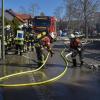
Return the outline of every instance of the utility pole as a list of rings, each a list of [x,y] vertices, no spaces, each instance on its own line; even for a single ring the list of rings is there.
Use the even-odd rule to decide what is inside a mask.
[[[4,31],[4,0],[2,0],[2,59],[5,60],[5,47],[4,43],[5,39],[3,38],[5,38]]]

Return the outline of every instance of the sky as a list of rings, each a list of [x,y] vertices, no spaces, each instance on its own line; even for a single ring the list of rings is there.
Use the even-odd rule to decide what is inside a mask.
[[[21,7],[23,7],[27,9],[28,10],[31,4],[38,4],[38,8],[35,10],[38,11],[38,13],[42,12],[46,13],[44,14],[49,16],[53,15],[54,9],[55,9],[59,6],[61,5],[63,0],[4,0],[4,3],[5,9],[13,9],[15,11],[19,12]],[[0,4],[1,2],[3,0],[0,0]],[[1,8],[1,4],[0,6]]]

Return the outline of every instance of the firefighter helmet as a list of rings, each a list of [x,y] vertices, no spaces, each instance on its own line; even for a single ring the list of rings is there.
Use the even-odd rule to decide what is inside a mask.
[[[19,25],[18,28],[21,29],[22,29],[23,25]]]
[[[38,40],[39,39],[45,36],[46,34],[46,32],[43,32],[37,35]]]
[[[70,38],[75,38],[75,35],[74,34],[70,34]]]
[[[12,26],[8,25],[6,27],[7,29],[11,29],[9,28]]]
[[[42,35],[45,36],[46,34],[46,32],[42,32]]]

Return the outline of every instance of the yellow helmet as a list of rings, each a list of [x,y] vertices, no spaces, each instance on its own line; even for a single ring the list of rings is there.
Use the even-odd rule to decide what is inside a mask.
[[[37,35],[38,40],[40,37],[41,39],[41,37],[46,35],[46,32],[43,32]]]
[[[43,37],[45,34],[46,36],[46,32],[42,32]]]

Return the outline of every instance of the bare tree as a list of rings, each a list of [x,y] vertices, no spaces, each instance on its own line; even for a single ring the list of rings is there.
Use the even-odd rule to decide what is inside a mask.
[[[88,27],[90,22],[93,21],[93,16],[94,18],[95,13],[97,10],[100,4],[100,1],[98,0],[77,0],[77,4],[76,2],[77,6],[75,6],[74,10],[75,8],[75,14],[77,18],[78,19],[82,20],[80,21],[83,22],[84,28],[84,32],[87,38],[88,38]]]
[[[59,6],[54,10],[54,14],[57,19],[60,20],[62,16],[63,12],[63,7]]]
[[[69,29],[73,28],[72,24],[72,20],[74,20],[75,8],[74,10],[75,6],[77,0],[63,0],[64,2],[64,7],[65,13],[64,17],[67,21],[67,28]]]
[[[65,16],[68,21],[68,25],[69,27],[67,28],[72,28],[69,26],[72,26],[71,23],[72,25],[71,21],[72,23],[75,18],[78,22],[79,21],[80,26],[82,23],[84,26],[84,32],[87,38],[88,38],[88,27],[89,23],[93,20],[93,17],[98,8],[100,4],[100,0],[62,0],[64,1],[65,15]]]
[[[40,9],[38,4],[37,3],[33,3],[32,5],[31,3],[29,10],[29,14],[31,14],[31,16],[34,16],[38,13],[39,9]]]
[[[40,9],[38,4],[36,3],[31,3],[29,7],[26,8],[22,6],[19,8],[19,11],[20,13],[31,14],[29,15],[34,16],[38,13],[39,9]]]
[[[40,16],[45,16],[45,14],[46,13],[42,12],[41,11]]]

